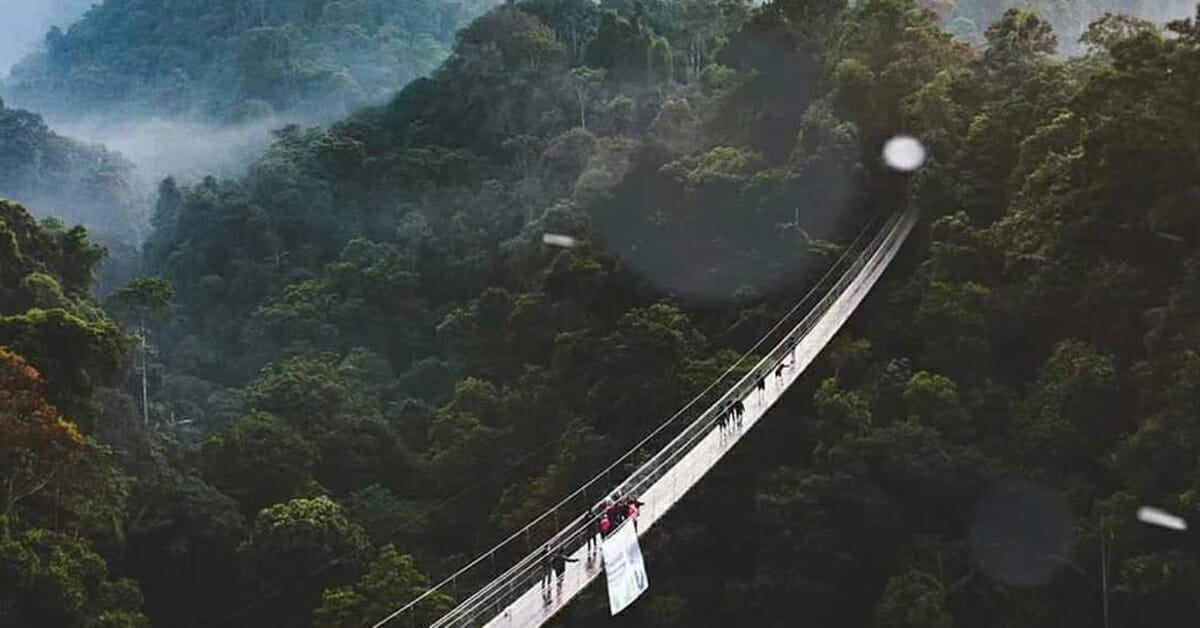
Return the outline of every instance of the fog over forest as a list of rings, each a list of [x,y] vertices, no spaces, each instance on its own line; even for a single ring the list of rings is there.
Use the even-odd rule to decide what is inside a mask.
[[[358,78],[358,85],[345,86],[346,75],[329,74],[335,82],[308,91],[248,86],[245,80],[226,77],[234,58],[217,56],[208,68],[191,69],[189,75],[209,77],[166,88],[154,85],[161,77],[137,84],[111,77],[118,65],[112,62],[63,54],[74,61],[47,65],[46,33],[54,25],[63,30],[66,42],[79,41],[118,56],[141,54],[115,30],[124,18],[107,8],[87,17],[83,31],[70,29],[96,0],[0,0],[0,82],[0,93],[9,105],[39,113],[54,132],[120,153],[136,166],[131,184],[147,199],[159,181],[170,175],[182,182],[194,182],[206,176],[237,176],[271,144],[273,131],[289,124],[320,125],[340,119],[357,107],[384,102],[401,86],[385,67],[398,58],[372,55],[381,49],[361,46],[331,63],[327,49],[305,48],[292,25],[300,19],[281,3],[262,14],[260,30],[284,38],[285,57],[272,57],[259,78],[264,85],[295,82],[295,76],[318,76],[338,64]],[[1011,6],[1037,9],[1056,29],[1060,54],[1075,54],[1083,51],[1077,40],[1087,24],[1107,11],[1128,12],[1159,23],[1191,14],[1191,0],[984,0],[978,1],[928,0],[921,4],[938,12],[948,30],[973,43],[981,43],[983,30]],[[422,37],[397,39],[410,47],[396,54],[417,71],[428,74],[447,53],[451,42],[444,32],[440,41]],[[71,84],[78,72],[87,70],[109,75],[88,80],[110,83],[103,98],[89,91],[86,83]],[[494,4],[496,0],[476,0],[465,4],[458,18],[465,19]],[[353,22],[351,15],[327,12],[321,19]],[[171,100],[169,105],[157,103],[145,94],[155,90]],[[214,91],[230,101],[216,104]],[[241,42],[240,60],[244,62],[246,42]],[[3,78],[20,61],[23,67]]]
[[[273,131],[294,123],[306,127],[334,122],[365,106],[383,103],[412,79],[433,72],[449,52],[457,29],[496,2],[492,0],[449,2],[442,0],[323,2],[289,2],[164,3],[159,0],[133,0],[121,3],[86,0],[0,0],[0,94],[8,112],[0,112],[0,147],[32,157],[19,168],[0,176],[0,194],[30,203],[32,210],[107,229],[111,224],[145,222],[158,183],[170,175],[187,184],[209,176],[236,177],[271,144]],[[106,196],[100,207],[89,204],[85,212],[61,210],[65,206],[79,207],[78,194],[63,194],[64,183],[97,176],[134,192]],[[84,145],[100,145],[132,162],[133,169],[107,168],[103,174],[88,172],[101,154]],[[140,241],[140,228],[124,235],[131,243]],[[40,116],[46,126],[37,125],[27,114]],[[126,199],[110,207],[107,200]]]
[[[413,0],[400,6],[387,0],[317,3],[319,14],[297,8],[311,5],[293,2],[174,5],[156,0],[137,0],[124,4],[79,0],[0,0],[0,94],[9,111],[0,111],[0,145],[15,155],[57,154],[35,169],[28,164],[0,175],[0,195],[28,204],[33,213],[85,224],[111,250],[100,280],[101,287],[112,287],[142,266],[136,252],[145,238],[159,183],[168,176],[186,186],[207,177],[238,177],[272,145],[276,131],[288,125],[317,126],[332,123],[365,106],[385,103],[410,79],[432,73],[452,49],[456,29],[498,1]],[[1192,0],[924,0],[918,4],[937,12],[947,30],[974,44],[983,44],[983,31],[1010,6],[1033,7],[1055,27],[1060,55],[1083,53],[1078,39],[1088,23],[1107,11],[1125,11],[1159,23],[1190,14]],[[15,109],[42,116],[47,128],[32,136],[19,130],[27,126]],[[199,23],[226,25],[201,37]],[[614,0],[609,4],[633,9],[635,3]],[[130,6],[142,9],[132,19]]]
[[[101,2],[94,0],[0,0],[0,197],[25,203],[31,212],[85,225],[110,252],[98,280],[101,292],[122,282],[141,267],[138,251],[148,229],[158,184],[169,175],[185,185],[207,177],[237,177],[272,144],[273,131],[294,123],[304,126],[331,123],[366,105],[382,103],[413,78],[431,73],[448,54],[457,28],[493,4],[495,0],[416,0],[400,3],[383,0],[318,3],[244,0],[222,3],[165,3],[160,0]],[[311,13],[310,7],[324,7],[320,14]]]

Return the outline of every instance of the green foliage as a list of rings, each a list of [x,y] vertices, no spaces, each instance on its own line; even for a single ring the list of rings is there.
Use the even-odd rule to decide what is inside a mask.
[[[361,524],[373,543],[381,546],[395,539],[413,539],[422,525],[414,504],[403,502],[385,487],[375,484],[355,491],[347,498],[344,505],[349,516],[355,521]]]
[[[204,619],[211,616],[214,604],[229,604],[233,599],[227,586],[213,586],[217,582],[235,583],[238,575],[234,558],[234,549],[243,536],[245,526],[237,502],[198,478],[167,470],[159,474],[143,478],[135,489],[131,504],[131,512],[137,513],[128,527],[128,562],[147,596],[147,613],[155,623],[182,626],[202,625]],[[217,596],[198,600],[192,593],[198,590],[206,590]]]
[[[202,451],[202,465],[206,479],[239,501],[245,513],[252,514],[264,507],[312,491],[313,477],[319,454],[317,448],[279,418],[260,412],[253,412],[232,424],[211,434],[204,443]]]
[[[449,51],[456,29],[495,3],[489,0],[448,3],[438,0],[398,3],[375,0],[263,3],[175,4],[152,0],[99,3],[69,30],[52,29],[43,50],[18,63],[6,83],[6,96],[40,111],[68,115],[84,112],[124,118],[144,114],[195,115],[231,121],[304,111],[309,117],[336,118],[370,102],[377,102],[410,81],[433,71]]]
[[[629,19],[614,10],[609,10],[602,15],[595,37],[588,46],[585,58],[590,66],[608,69],[612,81],[638,81],[647,78],[656,59],[662,59],[662,52],[654,52],[655,40],[639,18]]]
[[[238,548],[239,558],[251,582],[263,592],[283,590],[286,604],[273,604],[276,613],[290,622],[307,622],[324,588],[356,572],[368,560],[369,542],[361,527],[347,517],[341,507],[325,496],[309,499],[295,499],[261,510],[256,517],[250,539]]]
[[[818,419],[832,433],[842,433],[866,430],[870,426],[871,418],[869,404],[858,393],[839,389],[837,379],[831,378],[823,381],[814,398],[814,404]]]
[[[360,580],[354,585],[327,590],[323,594],[322,604],[314,614],[314,627],[321,628],[368,626],[391,613],[398,602],[414,599],[430,587],[429,578],[419,571],[411,555],[400,554],[393,545],[389,544],[382,547]],[[453,607],[453,599],[439,591],[425,599],[412,610],[412,621],[424,624],[434,622]]]
[[[360,527],[346,518],[340,506],[325,497],[310,499],[294,499],[263,510],[255,518],[252,541],[238,551],[246,555],[251,569],[258,573],[281,579],[296,578],[330,560],[349,554],[358,557],[369,545]]]
[[[1053,54],[1057,45],[1057,39],[1050,24],[1040,18],[1032,11],[1016,9],[1009,9],[999,21],[987,29],[986,36],[988,44],[987,59],[993,63],[1007,65],[1025,63],[1037,55],[1046,55]]]
[[[845,335],[839,335],[831,343],[829,356],[835,370],[834,375],[835,379],[844,371],[848,371],[852,374],[860,370],[866,363],[869,358],[872,347],[870,341],[865,338],[856,338]]]
[[[891,578],[888,582],[876,611],[876,619],[874,625],[879,628],[950,628],[953,624],[953,620],[947,608],[943,588],[936,578],[926,573],[913,571]]]
[[[922,371],[914,374],[904,391],[903,398],[907,408],[914,420],[937,428],[944,433],[951,433],[968,428],[968,417],[962,405],[954,382],[948,378]]]
[[[17,314],[34,307],[49,309],[58,306],[75,311],[77,307],[74,302],[68,303],[63,297],[73,300],[90,295],[92,281],[97,265],[104,255],[102,248],[88,241],[86,232],[81,226],[68,230],[60,221],[50,220],[38,225],[23,207],[0,199],[0,282],[0,314]],[[52,305],[39,305],[38,299],[52,303]],[[86,311],[82,303],[78,305],[78,312]]]
[[[35,626],[50,625],[74,628],[147,628],[150,624],[141,612],[142,596],[136,583],[123,579],[110,579],[106,562],[91,549],[85,540],[39,528],[26,528],[7,514],[0,517],[0,596],[4,604],[0,617],[12,625]]]
[[[1067,466],[1085,456],[1086,452],[1101,450],[1108,445],[1124,423],[1116,387],[1116,371],[1111,357],[1103,354],[1088,344],[1071,340],[1058,344],[1044,366],[1028,400],[1030,405],[1027,422],[1022,422],[1026,436],[1024,441],[1027,454],[1034,461],[1048,457],[1061,465]]]
[[[116,291],[108,298],[110,306],[136,319],[141,319],[150,314],[160,313],[169,306],[174,296],[174,290],[170,283],[160,277],[141,277],[133,280]]]
[[[113,385],[121,383],[125,358],[125,336],[117,326],[107,319],[91,322],[62,309],[45,310],[31,309],[22,315],[0,316],[0,344],[9,346],[26,356],[53,384],[51,391],[52,399],[71,415],[82,409],[96,386]]]

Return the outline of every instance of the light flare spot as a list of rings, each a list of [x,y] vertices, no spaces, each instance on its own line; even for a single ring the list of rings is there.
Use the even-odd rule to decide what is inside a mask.
[[[1156,508],[1150,507],[1141,507],[1137,512],[1137,518],[1144,523],[1184,532],[1187,528],[1186,520]]]
[[[548,245],[557,246],[565,248],[573,248],[578,245],[578,241],[574,238],[569,236],[549,233],[545,233],[543,236],[543,243]]]
[[[885,144],[883,152],[883,159],[888,166],[895,170],[903,172],[911,172],[920,168],[925,161],[927,155],[926,150],[922,143],[915,136],[901,135],[892,138]]]

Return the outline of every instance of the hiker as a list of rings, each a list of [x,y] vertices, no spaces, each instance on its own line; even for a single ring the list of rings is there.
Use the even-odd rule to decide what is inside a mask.
[[[623,521],[625,516],[624,497],[620,489],[614,492],[611,503],[607,510],[607,515],[610,521],[611,527],[614,529],[620,525]]]
[[[637,520],[640,509],[644,504],[635,498],[630,497],[627,507],[628,518],[632,521],[634,528],[636,534],[637,531]]]
[[[560,548],[551,554],[551,564],[555,576],[557,592],[561,595],[565,575],[566,563],[571,562],[576,562],[580,559],[570,558],[562,548]]]
[[[595,551],[598,546],[598,535],[603,533],[599,529],[599,517],[604,511],[605,505],[603,502],[590,508],[586,511],[585,518],[587,529],[591,531],[588,535],[586,547],[589,556]]]
[[[551,546],[548,542],[544,547],[541,561],[543,573],[541,581],[541,590],[544,601],[549,601],[550,590],[549,588],[551,581],[554,563]]]

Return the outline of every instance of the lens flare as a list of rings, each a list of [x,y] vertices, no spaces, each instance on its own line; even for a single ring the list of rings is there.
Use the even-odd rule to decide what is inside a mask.
[[[565,248],[573,248],[577,245],[577,241],[570,236],[548,233],[543,234],[543,243],[548,245],[557,246]]]
[[[1145,523],[1179,531],[1185,531],[1187,527],[1186,521],[1179,517],[1175,516],[1156,508],[1150,507],[1140,507],[1137,513],[1137,518],[1141,521]]]
[[[892,138],[885,144],[883,152],[883,159],[888,166],[895,170],[903,172],[911,172],[921,168],[926,158],[926,149],[918,139],[911,136],[903,135]]]

